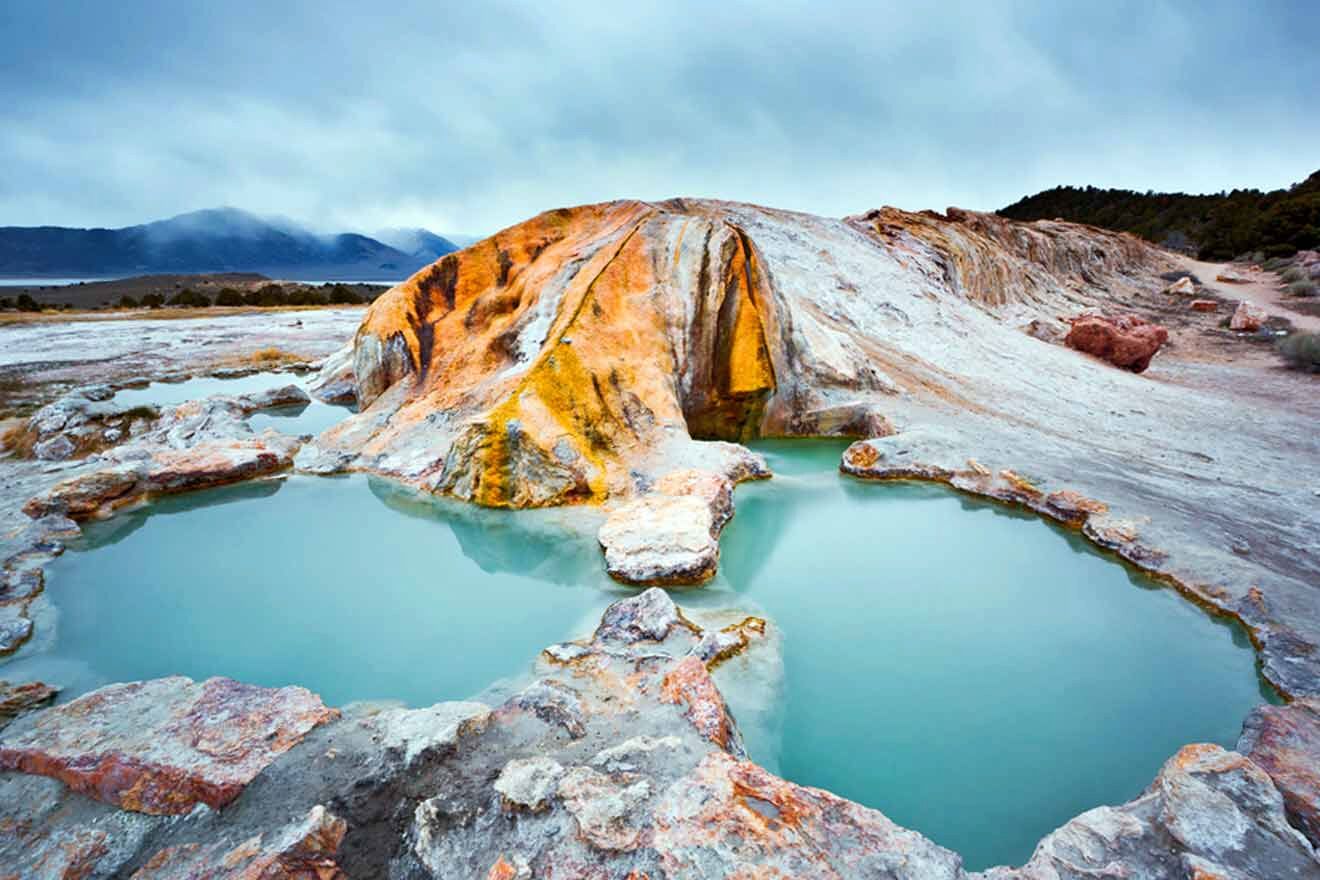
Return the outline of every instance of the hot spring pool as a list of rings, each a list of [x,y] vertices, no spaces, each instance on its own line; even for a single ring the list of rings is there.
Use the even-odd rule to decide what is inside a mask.
[[[1086,545],[1082,538],[1031,517],[929,485],[859,483],[836,473],[840,444],[761,444],[779,477],[738,488],[736,516],[724,535],[721,575],[705,589],[675,594],[681,604],[758,606],[784,633],[783,710],[749,741],[754,758],[797,782],[826,788],[869,805],[962,854],[971,868],[1025,861],[1038,838],[1085,809],[1135,797],[1180,745],[1203,740],[1233,746],[1247,710],[1265,698],[1246,636]],[[172,675],[224,675],[266,685],[302,684],[336,705],[359,699],[396,699],[418,706],[475,695],[496,680],[524,675],[542,646],[589,632],[605,604],[631,593],[607,579],[594,540],[566,529],[563,511],[495,512],[424,498],[367,477],[297,477],[177,497],[89,526],[80,552],[65,553],[48,571],[48,591],[58,611],[54,645],[21,653],[0,676],[64,684],[67,697],[108,682]]]
[[[292,384],[304,388],[312,376],[280,372],[260,372],[235,378],[195,377],[177,382],[154,382],[145,387],[119,389],[113,401],[126,407],[143,406],[170,406],[219,394],[233,396],[263,391]],[[318,434],[341,421],[355,410],[351,407],[327,404],[313,398],[307,405],[274,408],[254,413],[246,421],[257,433],[269,428],[288,434]]]

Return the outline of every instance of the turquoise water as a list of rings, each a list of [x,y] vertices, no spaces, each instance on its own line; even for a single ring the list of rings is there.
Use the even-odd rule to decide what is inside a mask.
[[[853,798],[963,854],[970,868],[1025,861],[1039,838],[1086,808],[1132,799],[1182,744],[1204,740],[1232,746],[1247,710],[1264,698],[1245,636],[1041,520],[927,485],[858,483],[836,473],[840,444],[762,444],[778,477],[737,489],[737,515],[724,534],[721,575],[705,589],[675,594],[681,604],[762,608],[783,633],[782,711],[769,716],[731,696],[748,728],[753,757],[793,780]],[[498,512],[418,497],[384,482],[359,476],[333,479],[298,477],[181,496],[89,526],[84,551],[67,553],[52,565],[48,590],[60,613],[54,646],[0,666],[0,677],[56,680],[72,695],[103,683],[181,673],[197,678],[220,674],[266,685],[302,684],[334,704],[373,698],[398,699],[415,706],[472,696],[496,680],[524,675],[543,645],[588,633],[605,604],[629,593],[605,578],[595,541],[564,528],[563,511]]]
[[[115,393],[114,401],[128,407],[143,405],[170,406],[219,394],[234,396],[264,391],[293,384],[304,388],[310,377],[291,373],[260,372],[251,375],[233,378],[196,377],[177,382],[156,382],[142,388],[124,388]],[[288,434],[318,434],[346,418],[353,408],[327,404],[313,398],[310,403],[300,406],[274,408],[255,413],[248,418],[249,425],[257,432],[270,428]]]
[[[88,526],[83,552],[66,553],[50,566],[48,590],[59,611],[54,649],[0,667],[4,675],[58,681],[69,697],[106,683],[181,674],[198,679],[219,674],[267,686],[304,685],[332,704],[389,697],[417,707],[474,695],[497,679],[526,673],[541,647],[589,631],[606,604],[626,594],[601,573],[597,550],[555,528],[553,514],[501,515],[454,503],[422,500],[387,483],[358,476],[332,479],[304,477],[242,485],[173,498]]]
[[[968,498],[933,485],[858,482],[836,473],[841,445],[766,443],[759,446],[780,478],[738,488],[736,515],[722,540],[722,570],[731,587],[756,599],[784,631],[785,705],[778,761],[783,776],[860,801],[962,854],[971,869],[1026,861],[1041,836],[1087,808],[1127,801],[1144,790],[1165,760],[1185,743],[1207,741],[1233,747],[1249,708],[1265,699],[1249,644],[1241,628],[1219,621],[1125,566],[1093,551],[1081,537],[1027,514]]]

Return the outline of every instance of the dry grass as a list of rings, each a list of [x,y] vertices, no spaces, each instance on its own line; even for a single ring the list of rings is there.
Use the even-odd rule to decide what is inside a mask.
[[[35,438],[26,430],[27,418],[11,418],[0,420],[0,453],[9,453],[19,457],[27,457],[31,455],[32,447]]]
[[[304,355],[288,351],[275,346],[268,346],[243,354],[237,354],[222,359],[210,365],[209,369],[257,369],[261,370],[303,363],[308,363],[311,359]]]
[[[253,352],[248,356],[253,362],[265,364],[280,362],[289,359],[293,359],[302,360],[298,356],[287,353],[277,347],[266,347]]]

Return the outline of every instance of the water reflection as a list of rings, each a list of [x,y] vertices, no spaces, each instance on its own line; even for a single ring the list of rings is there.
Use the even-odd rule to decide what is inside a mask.
[[[416,706],[472,696],[499,678],[524,674],[543,645],[578,635],[617,593],[599,571],[598,554],[588,537],[559,532],[560,550],[548,555],[548,541],[529,541],[520,529],[490,530],[444,506],[412,506],[409,516],[398,516],[399,498],[358,476],[328,479],[300,477],[242,485],[171,498],[90,527],[83,552],[68,552],[50,567],[48,592],[58,611],[53,651],[15,659],[4,672],[7,677],[53,679],[66,688],[65,699],[107,682],[183,674],[198,678],[219,674],[270,686],[296,683],[312,688],[333,704],[368,698],[395,698]]]

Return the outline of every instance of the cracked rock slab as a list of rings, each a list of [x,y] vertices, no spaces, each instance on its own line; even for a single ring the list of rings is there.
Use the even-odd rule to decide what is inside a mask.
[[[82,794],[132,811],[154,814],[185,814],[200,802],[216,809],[232,801],[272,760],[302,740],[309,730],[339,714],[303,688],[268,689],[215,677],[199,684],[181,676],[142,682],[106,686],[71,702],[12,722],[0,735],[0,768],[56,778]]]
[[[693,496],[650,495],[625,504],[611,514],[598,532],[598,540],[604,552],[606,568],[611,577],[624,583],[638,585],[681,585],[702,583],[714,575],[718,566],[719,550],[717,521],[706,501]]]

